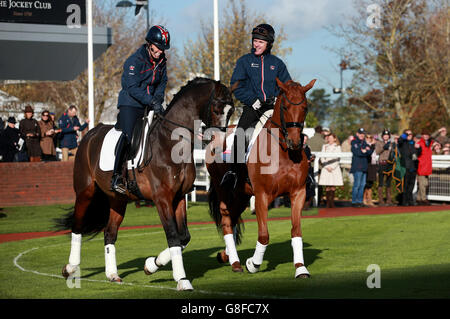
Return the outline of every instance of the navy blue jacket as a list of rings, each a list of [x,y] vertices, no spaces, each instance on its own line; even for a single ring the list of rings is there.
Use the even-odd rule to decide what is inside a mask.
[[[230,82],[232,86],[236,81],[240,81],[238,88],[234,92],[235,97],[244,104],[250,106],[258,99],[264,101],[270,97],[277,97],[280,90],[276,82],[276,76],[283,82],[290,80],[292,80],[283,61],[274,55],[268,54],[257,56],[253,53],[249,53],[238,59],[232,75]]]
[[[167,83],[166,62],[166,58],[162,57],[159,61],[155,63],[151,60],[145,44],[144,44],[132,55],[124,62],[122,78],[121,79],[122,89],[119,94],[118,101],[118,107],[123,106],[128,106],[144,108],[152,102],[157,102],[162,103],[164,100],[164,93]]]
[[[356,135],[355,138],[351,143],[351,150],[353,154],[350,173],[359,172],[367,172],[368,168],[369,158],[373,153],[374,149],[372,148],[364,153],[361,151],[370,145],[363,140],[360,140]]]
[[[77,138],[78,138],[77,131],[73,130],[75,126],[79,126],[79,132],[83,131],[87,126],[87,123],[81,125],[79,120],[77,116],[71,117],[65,112],[58,121],[59,127],[62,130],[60,134],[60,148],[66,148],[73,149],[78,147]]]

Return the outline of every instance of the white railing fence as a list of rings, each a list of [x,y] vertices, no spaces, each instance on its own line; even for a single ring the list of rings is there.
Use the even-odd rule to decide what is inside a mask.
[[[429,179],[429,190],[427,196],[429,200],[444,201],[450,201],[450,155],[432,155],[432,162],[433,172]],[[205,164],[205,150],[196,149],[194,152],[194,160],[196,167],[196,178],[194,184],[194,188],[190,195],[192,203],[196,201],[196,193],[197,187],[204,187],[209,190],[210,179]],[[348,175],[352,160],[352,152],[332,153],[312,152],[316,157],[313,163],[314,173],[316,183],[318,185],[320,164],[320,158],[339,158],[340,167],[343,171],[343,176]],[[318,195],[318,189],[316,186],[316,200]],[[415,186],[414,192],[416,192],[416,188]],[[315,204],[317,205],[317,200]]]

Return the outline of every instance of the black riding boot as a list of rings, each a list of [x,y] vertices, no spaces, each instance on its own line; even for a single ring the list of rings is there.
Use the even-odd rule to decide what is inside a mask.
[[[116,153],[114,165],[113,174],[111,184],[111,188],[112,190],[122,194],[126,194],[127,188],[126,183],[124,177],[122,176],[123,170],[123,165],[126,152],[126,149],[128,145],[128,141],[126,135],[122,133],[117,143],[116,149]]]
[[[220,184],[220,186],[228,190],[234,190],[237,184],[238,178],[237,173],[238,169],[237,158],[237,138],[235,135],[233,145],[231,149],[231,156],[230,156],[233,160],[234,161],[231,165],[230,169],[225,173]]]

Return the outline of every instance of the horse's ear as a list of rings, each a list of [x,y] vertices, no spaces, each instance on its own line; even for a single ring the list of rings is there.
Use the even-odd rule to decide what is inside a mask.
[[[285,92],[287,91],[287,87],[286,86],[282,81],[277,78],[279,77],[276,77],[276,81],[281,90]]]
[[[310,81],[304,88],[305,88],[305,92],[309,91],[314,85],[316,81],[316,79],[314,79]]]

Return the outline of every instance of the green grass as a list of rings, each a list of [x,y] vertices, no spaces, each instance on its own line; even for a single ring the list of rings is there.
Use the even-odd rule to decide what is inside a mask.
[[[55,218],[59,218],[70,210],[73,205],[54,205],[50,206],[16,207],[9,207],[3,208],[0,212],[0,234],[26,232],[49,231],[55,230],[53,220]],[[136,208],[135,203],[130,203],[127,207],[125,218],[121,226],[160,225],[160,220],[157,212],[154,207],[146,207]],[[212,221],[209,215],[207,203],[200,202],[189,203],[188,214],[188,222]],[[286,217],[290,216],[290,209],[285,207],[278,208],[269,210],[269,217]],[[242,215],[242,219],[255,219],[248,208]],[[313,208],[303,212],[303,216],[310,215],[316,215],[318,210]]]
[[[232,273],[230,266],[218,264],[215,257],[217,252],[223,248],[223,239],[218,235],[214,225],[192,225],[190,229],[192,240],[183,254],[186,272],[195,289],[193,292],[176,292],[170,265],[150,277],[143,273],[144,258],[156,254],[166,247],[165,235],[160,228],[121,231],[116,245],[119,274],[126,284],[121,285],[105,282],[104,267],[103,240],[101,235],[89,241],[82,241],[81,288],[68,289],[65,279],[59,278],[62,266],[67,263],[70,247],[69,236],[61,236],[28,240],[0,244],[0,298],[213,298],[425,298],[448,298],[450,294],[450,211],[369,216],[310,219],[306,218],[302,220],[305,262],[312,276],[310,279],[294,279],[294,271],[290,241],[290,220],[269,221],[270,243],[260,272],[256,274],[242,273]],[[237,248],[242,263],[253,254],[257,236],[257,223],[247,222],[242,244]],[[366,285],[369,264],[378,264],[381,269],[381,289],[369,289]],[[135,211],[130,208],[129,223],[146,222],[148,218],[141,212],[148,209],[141,208]],[[209,221],[205,205],[196,205],[189,216]],[[271,218],[287,213],[286,209],[270,210]],[[23,212],[24,217],[33,217]]]

